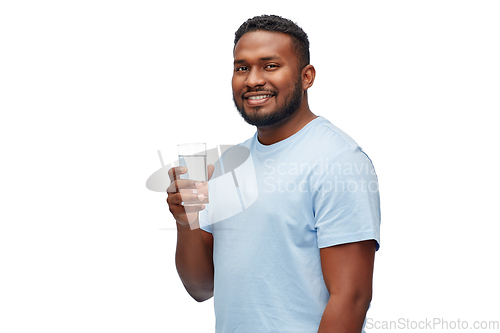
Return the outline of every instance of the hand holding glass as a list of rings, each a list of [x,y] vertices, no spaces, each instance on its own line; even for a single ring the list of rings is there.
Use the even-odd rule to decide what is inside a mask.
[[[189,189],[185,189],[181,191],[186,193],[193,194],[199,193],[204,195],[205,199],[196,203],[190,202],[183,202],[183,206],[190,206],[208,203],[208,192],[205,187],[205,191],[201,191],[201,188],[207,186],[208,178],[206,156],[206,143],[188,143],[184,144],[178,144],[179,166],[185,167],[187,168],[187,172],[180,175],[179,179],[188,179],[197,181],[199,184],[197,188]]]

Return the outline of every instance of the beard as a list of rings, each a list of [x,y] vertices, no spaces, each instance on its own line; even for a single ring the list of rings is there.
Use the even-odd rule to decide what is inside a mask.
[[[288,118],[297,112],[302,101],[302,85],[300,76],[294,87],[294,90],[286,97],[283,105],[277,110],[268,114],[259,114],[260,107],[258,106],[253,108],[255,112],[251,113],[246,113],[243,102],[241,107],[239,107],[236,101],[233,93],[233,100],[238,111],[245,121],[251,125],[259,127],[271,126],[280,122]],[[267,91],[262,89],[252,90],[255,91]],[[277,98],[277,94],[273,92],[273,97]],[[242,101],[244,100],[242,96]]]

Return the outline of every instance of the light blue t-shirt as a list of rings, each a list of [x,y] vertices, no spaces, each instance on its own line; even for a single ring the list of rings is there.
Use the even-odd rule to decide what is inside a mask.
[[[245,163],[208,183],[210,202],[200,214],[201,229],[212,233],[214,238],[214,302],[217,333],[236,332],[310,333],[317,332],[329,295],[323,279],[320,261],[320,248],[372,239],[380,243],[380,209],[377,177],[370,159],[351,138],[323,117],[317,117],[292,136],[273,145],[261,145],[256,135],[237,147],[246,147],[249,153]],[[215,167],[222,170],[231,163],[224,160]]]

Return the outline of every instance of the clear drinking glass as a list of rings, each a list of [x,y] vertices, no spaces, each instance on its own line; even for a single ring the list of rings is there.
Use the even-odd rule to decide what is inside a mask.
[[[206,159],[207,155],[205,143],[185,143],[185,144],[178,144],[179,166],[187,167],[187,173],[180,175],[180,179],[188,179],[207,183],[208,179],[207,170],[207,164]],[[197,204],[208,203],[208,188],[206,186],[198,190],[198,192],[204,192],[205,199]],[[184,204],[185,206],[192,205],[197,205],[195,204]],[[197,191],[196,189],[192,191]]]

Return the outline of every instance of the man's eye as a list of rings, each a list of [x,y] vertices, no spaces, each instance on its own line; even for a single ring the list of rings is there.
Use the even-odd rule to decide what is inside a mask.
[[[278,68],[278,66],[274,64],[269,64],[271,65],[268,65],[265,67],[271,69]]]
[[[245,66],[240,66],[242,67],[238,67],[236,70],[236,72],[246,71],[249,69]]]

